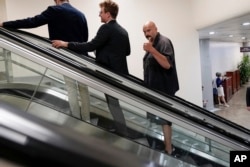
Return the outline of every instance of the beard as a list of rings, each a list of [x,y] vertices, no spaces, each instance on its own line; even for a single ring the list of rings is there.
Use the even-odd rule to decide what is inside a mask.
[[[150,41],[148,42],[153,42],[154,39],[152,39],[154,38],[148,35],[145,37]]]

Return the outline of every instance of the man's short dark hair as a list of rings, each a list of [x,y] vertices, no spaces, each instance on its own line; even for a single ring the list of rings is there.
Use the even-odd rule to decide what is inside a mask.
[[[116,19],[116,18],[118,14],[119,8],[118,4],[114,2],[111,0],[106,0],[102,2],[99,4],[99,6],[104,8],[104,12],[109,12],[111,14],[112,18]]]
[[[219,77],[221,76],[221,73],[220,72],[216,72],[216,76]]]

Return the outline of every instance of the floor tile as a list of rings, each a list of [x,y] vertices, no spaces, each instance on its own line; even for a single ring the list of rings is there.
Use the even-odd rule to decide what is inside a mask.
[[[247,87],[250,87],[250,82],[249,82],[245,84],[241,86],[241,87],[232,97],[229,101],[228,103],[230,107],[219,106],[215,106],[215,109],[219,109],[220,110],[213,112],[216,114],[237,124],[250,130],[250,110],[249,112],[246,108],[246,91]]]

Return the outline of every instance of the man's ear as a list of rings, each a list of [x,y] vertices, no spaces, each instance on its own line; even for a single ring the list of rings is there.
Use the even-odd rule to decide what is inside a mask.
[[[112,17],[110,13],[111,12],[107,12],[105,13],[109,15],[108,16],[112,18]]]

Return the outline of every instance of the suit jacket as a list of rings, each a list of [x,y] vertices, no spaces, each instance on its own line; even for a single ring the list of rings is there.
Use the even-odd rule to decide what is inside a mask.
[[[88,30],[87,21],[84,14],[72,6],[68,3],[64,3],[61,5],[49,6],[47,9],[40,14],[33,17],[19,20],[5,22],[3,23],[3,27],[8,28],[12,28],[16,29],[21,28],[33,28],[48,24],[49,36],[50,40],[58,39],[66,41],[73,41],[84,42],[88,41]]]
[[[250,107],[250,87],[247,87],[246,96],[246,106],[249,107]]]
[[[96,51],[96,62],[111,69],[112,70],[119,73],[128,74],[128,70],[126,56],[130,55],[130,44],[128,35],[127,31],[116,22],[116,20],[111,20],[111,21],[107,23],[102,25],[99,29],[96,35],[90,42],[84,43],[73,42],[69,42],[68,47],[68,48],[77,52],[85,52]]]

